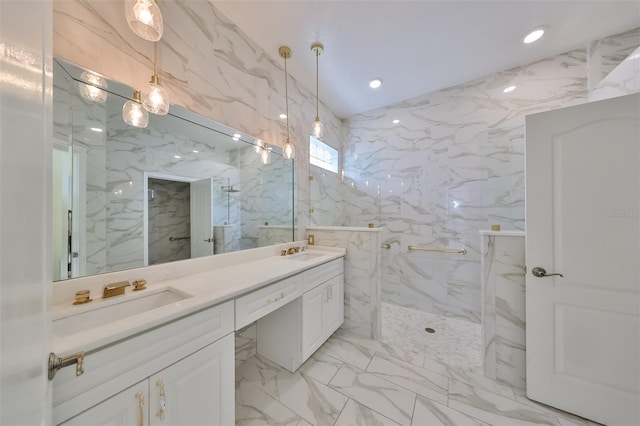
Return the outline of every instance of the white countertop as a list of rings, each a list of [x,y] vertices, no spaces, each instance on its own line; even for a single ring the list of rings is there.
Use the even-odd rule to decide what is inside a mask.
[[[146,290],[133,294],[129,288],[125,295],[104,299],[96,296],[90,304],[75,306],[70,302],[53,306],[53,320],[79,314],[88,311],[138,297],[142,297],[150,292],[172,289],[191,297],[138,314],[113,321],[90,329],[66,336],[56,336],[54,327],[52,347],[58,357],[80,351],[89,352],[144,331],[198,311],[228,301],[262,287],[345,255],[345,249],[315,246],[305,252],[317,255],[307,260],[298,260],[293,257],[305,255],[302,253],[285,256],[271,256],[181,277],[164,280],[148,285]]]

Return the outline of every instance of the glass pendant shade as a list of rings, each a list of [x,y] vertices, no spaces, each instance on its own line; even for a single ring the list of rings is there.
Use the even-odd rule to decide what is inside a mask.
[[[149,120],[148,112],[146,111],[141,103],[139,91],[135,91],[133,96],[133,100],[126,101],[123,107],[122,113],[123,117],[123,120],[128,124],[135,127],[142,128],[147,128]]]
[[[271,151],[268,149],[267,148],[265,143],[265,148],[263,148],[260,154],[261,162],[266,165],[270,164],[271,162]]]
[[[154,75],[148,85],[148,91],[143,95],[142,103],[145,109],[149,112],[158,115],[165,115],[168,113],[170,105],[168,96],[164,87],[161,85],[158,77]]]
[[[108,94],[104,89],[108,88],[106,81],[103,77],[88,71],[83,71],[79,77],[88,83],[79,82],[79,87],[81,96],[90,101],[101,103],[105,103],[107,98]]]
[[[125,15],[128,25],[135,34],[144,39],[150,41],[157,41],[161,39],[163,32],[163,20],[161,12],[154,0],[125,0]]]
[[[311,134],[314,138],[318,139],[322,139],[324,136],[324,127],[322,123],[319,118],[317,116],[312,126],[312,129]]]
[[[316,116],[311,129],[311,134],[314,138],[318,139],[322,139],[324,136],[324,127],[319,117],[319,71],[318,67],[319,57],[324,51],[324,47],[322,43],[316,42],[311,45],[311,52],[315,55],[316,59]]]
[[[291,159],[295,158],[295,148],[294,146],[288,138],[287,140],[283,147],[283,157],[286,159]]]

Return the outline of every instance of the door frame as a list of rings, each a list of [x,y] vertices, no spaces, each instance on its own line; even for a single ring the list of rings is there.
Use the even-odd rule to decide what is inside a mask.
[[[149,217],[148,199],[149,179],[159,179],[177,182],[182,182],[191,183],[200,179],[175,175],[152,172],[145,172],[143,174],[143,266],[149,266],[148,262],[149,250],[148,246],[149,240],[149,226],[148,221]]]

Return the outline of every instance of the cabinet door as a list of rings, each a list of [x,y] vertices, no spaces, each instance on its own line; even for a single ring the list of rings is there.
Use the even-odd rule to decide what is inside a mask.
[[[344,288],[343,275],[340,275],[328,281],[324,286],[326,286],[328,291],[328,297],[324,303],[323,316],[323,340],[327,339],[343,323],[344,317]]]
[[[149,426],[148,409],[148,380],[144,380],[83,412],[65,422],[60,424],[62,426],[85,426],[89,425],[100,426]]]
[[[324,301],[326,299],[328,290],[323,284],[307,292],[303,295],[302,306],[302,359],[305,360],[323,343],[323,330],[322,313]]]
[[[150,377],[150,425],[184,425],[231,425],[235,424],[234,351],[234,332]]]

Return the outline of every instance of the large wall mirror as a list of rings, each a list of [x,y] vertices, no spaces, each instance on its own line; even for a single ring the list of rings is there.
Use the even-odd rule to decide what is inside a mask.
[[[132,98],[133,89],[117,82],[94,78],[91,73],[62,60],[54,59],[53,206],[54,281],[293,241],[295,237],[295,215],[294,166],[292,161],[284,159],[278,147],[265,147],[262,142],[235,130],[173,105],[166,116],[149,115],[148,128],[138,128],[125,124],[122,115],[123,104]]]

